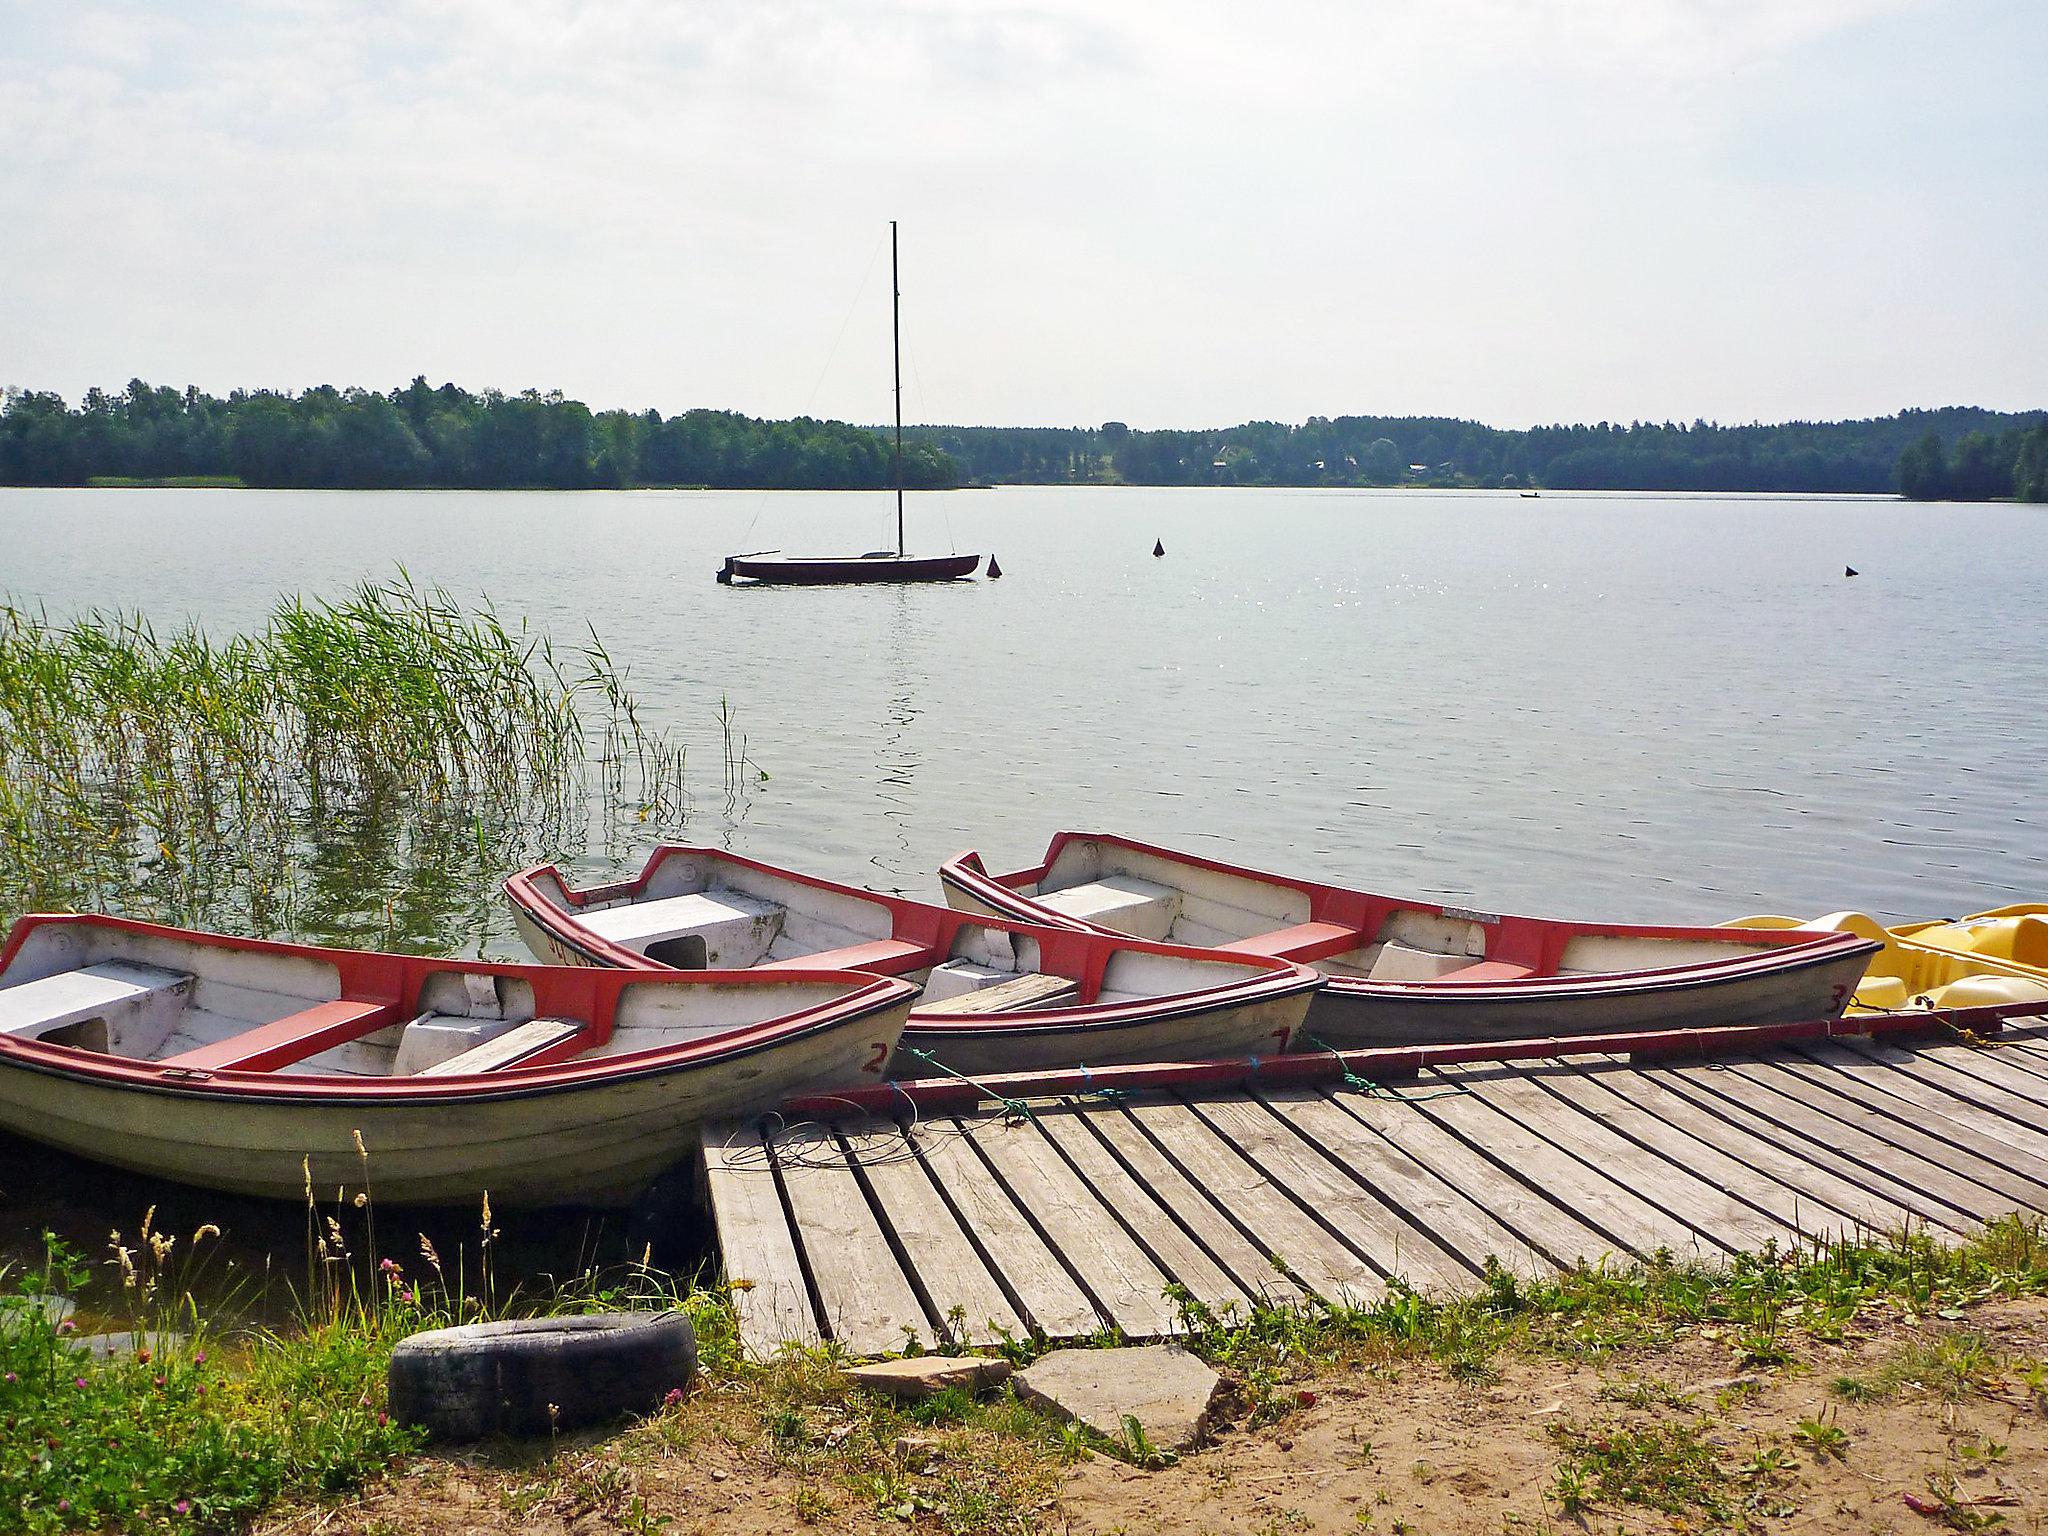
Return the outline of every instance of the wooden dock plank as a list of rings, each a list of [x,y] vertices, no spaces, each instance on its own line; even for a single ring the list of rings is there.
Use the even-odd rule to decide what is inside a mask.
[[[1135,1339],[1160,1339],[1178,1330],[1179,1311],[1165,1296],[1169,1279],[1128,1234],[1031,1122],[986,1126],[971,1143],[1047,1241],[1065,1260],[1094,1302],[1126,1336]]]
[[[1917,1137],[1932,1139],[1932,1148],[1921,1145],[1922,1154],[1936,1158],[2005,1193],[2027,1208],[2048,1208],[2048,1164],[2012,1136],[1986,1129],[1987,1122],[1997,1124],[1997,1118],[1967,1101],[1954,1097],[1938,1108],[1906,1099],[1835,1063],[1790,1055],[1772,1062],[1772,1070],[1800,1078],[1904,1125]],[[1942,1148],[1959,1149],[1960,1158]]]
[[[1520,1070],[1465,1068],[1445,1075],[1547,1141],[1593,1168],[1629,1167],[1631,1190],[1707,1243],[1731,1253],[1762,1247],[1766,1242],[1797,1237],[1792,1227],[1739,1201],[1677,1161],[1633,1143],[1571,1100],[1545,1092],[1539,1082],[1550,1075],[1571,1069],[1538,1062]]]
[[[988,1260],[1032,1330],[1054,1339],[1088,1335],[1107,1322],[987,1167],[966,1142],[992,1121],[949,1119],[921,1122],[914,1138],[934,1183]]]
[[[2030,1070],[2013,1064],[2006,1049],[1973,1047],[1958,1042],[1943,1045],[1916,1053],[1926,1070],[1951,1073],[2004,1089],[2028,1107],[2022,1111],[2017,1111],[2023,1122],[2048,1131],[2048,1086]]]
[[[1287,1305],[1304,1300],[1309,1293],[1273,1261],[1273,1253],[1250,1240],[1226,1211],[1216,1204],[1207,1188],[1189,1180],[1129,1116],[1118,1110],[1089,1114],[1081,1122],[1138,1184],[1145,1186],[1249,1296],[1272,1305]]]
[[[1691,1134],[1611,1091],[1601,1079],[1618,1074],[1572,1068],[1531,1074],[1531,1083],[1594,1120],[1643,1154],[1660,1156],[1725,1194],[1768,1217],[1783,1233],[1796,1241],[1847,1234],[1864,1224],[1855,1217],[1819,1203],[1719,1145]]]
[[[1841,1089],[1812,1079],[1781,1059],[1767,1063],[1740,1061],[1731,1064],[1730,1071],[1802,1103],[1920,1160],[1943,1176],[1970,1182],[1985,1191],[1991,1215],[2001,1213],[2016,1204],[2032,1207],[2048,1203],[2048,1188],[2014,1169],[1989,1162],[1951,1139],[1889,1113],[1853,1093],[1850,1080],[1840,1079]]]
[[[913,1336],[930,1345],[937,1334],[901,1269],[872,1208],[849,1167],[837,1135],[829,1128],[806,1122],[790,1127],[772,1138],[783,1185],[810,1275],[817,1288],[823,1324],[829,1335],[857,1355],[883,1354],[902,1350]]]
[[[1475,1274],[1483,1274],[1489,1258],[1524,1276],[1551,1273],[1558,1267],[1488,1213],[1486,1209],[1429,1170],[1421,1162],[1346,1113],[1320,1089],[1304,1088],[1289,1090],[1258,1090],[1256,1095],[1280,1121],[1308,1141],[1342,1172],[1403,1212],[1411,1223],[1419,1225],[1438,1246],[1457,1257]]]
[[[1962,1100],[1984,1116],[1984,1122],[2039,1156],[2048,1156],[2048,1132],[2036,1124],[2043,1107],[2040,1102],[1946,1066],[1924,1060],[1916,1053],[1875,1041],[1856,1041],[1822,1048],[1815,1057],[1861,1073],[1878,1086],[1910,1101],[1936,1107]]]
[[[1186,1231],[1146,1184],[1133,1180],[1122,1164],[1082,1123],[1104,1111],[1073,1107],[1037,1113],[1034,1123],[1087,1188],[1091,1190],[1156,1267],[1204,1305],[1219,1313],[1232,1308],[1242,1312],[1255,1299]]]
[[[1835,1211],[1871,1232],[1896,1232],[1920,1217],[1918,1211],[1872,1191],[1773,1138],[1721,1111],[1707,1108],[1621,1060],[1612,1058],[1585,1068],[1606,1091],[1700,1141],[1709,1141],[1818,1209]]]
[[[708,1126],[703,1138],[710,1203],[722,1240],[723,1274],[730,1286],[743,1349],[753,1359],[768,1360],[788,1347],[820,1344],[822,1336],[764,1141],[758,1125]]]
[[[1995,1213],[1999,1203],[1990,1192],[1909,1155],[1896,1147],[1759,1084],[1726,1067],[1689,1065],[1655,1068],[1660,1080],[1702,1096],[1706,1104],[1726,1106],[1773,1128],[1780,1139],[1830,1161],[1832,1166],[1861,1182],[1872,1181],[1923,1214],[1955,1230],[1968,1230]]]
[[[1502,1170],[1520,1172],[1616,1240],[1623,1250],[1643,1258],[1663,1248],[1682,1254],[1718,1254],[1720,1249],[1601,1169],[1589,1165],[1532,1132],[1478,1094],[1468,1091],[1417,1093],[1411,1101],[1417,1112],[1448,1128]],[[1418,1082],[1439,1090],[1467,1088],[1458,1076],[1425,1074]]]
[[[884,1122],[841,1134],[855,1176],[867,1185],[870,1201],[894,1236],[896,1250],[915,1257],[909,1278],[926,1312],[949,1337],[961,1329],[957,1344],[995,1342],[1006,1332],[1019,1337],[1029,1329],[996,1281],[949,1206],[941,1198],[916,1150],[899,1126]]]
[[[1227,1094],[1189,1102],[1193,1111],[1293,1196],[1298,1205],[1390,1279],[1400,1278],[1419,1290],[1462,1291],[1476,1278],[1471,1270],[1372,1191],[1356,1183],[1317,1150],[1284,1127],[1267,1106],[1244,1094]]]
[[[1256,1246],[1281,1258],[1299,1281],[1322,1298],[1335,1302],[1370,1303],[1384,1297],[1386,1285],[1376,1270],[1301,1211],[1281,1186],[1178,1102],[1132,1102],[1124,1110],[1189,1179],[1203,1188],[1246,1229]]]
[[[1335,1107],[1486,1206],[1487,1210],[1528,1248],[1562,1269],[1581,1262],[1591,1263],[1627,1249],[1624,1241],[1595,1227],[1510,1170],[1503,1170],[1447,1129],[1415,1111],[1400,1099],[1350,1093],[1328,1095]]]

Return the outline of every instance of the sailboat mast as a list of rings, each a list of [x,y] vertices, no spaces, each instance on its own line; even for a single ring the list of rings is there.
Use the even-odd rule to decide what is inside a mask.
[[[900,341],[900,293],[897,248],[897,221],[891,219],[892,300],[892,350],[894,362],[895,435],[894,470],[899,557],[905,554],[902,457],[902,391]]]

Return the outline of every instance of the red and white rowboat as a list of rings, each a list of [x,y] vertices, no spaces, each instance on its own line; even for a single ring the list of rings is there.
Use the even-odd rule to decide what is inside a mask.
[[[949,903],[961,911],[1213,948],[1227,953],[1279,957],[1314,965],[1330,978],[1310,1011],[1305,1036],[1340,1049],[1839,1017],[1877,946],[1850,934],[1570,922],[1481,912],[1379,895],[1251,870],[1106,834],[1061,832],[1036,867],[991,875],[976,852],[962,853],[940,868]]]
[[[1080,930],[968,916],[941,906],[872,893],[708,848],[671,846],[658,849],[635,879],[590,889],[572,889],[554,865],[535,866],[505,883],[518,929],[535,956],[555,963],[630,968],[752,967],[771,972],[790,966],[855,969],[922,978],[925,993],[912,1012],[890,1071],[900,1076],[1028,1070],[1047,1067],[1278,1052],[1287,1048],[1323,978],[1312,969],[1275,956],[1235,955]]]
[[[490,1196],[503,1206],[622,1202],[695,1147],[701,1124],[765,1111],[796,1090],[879,1081],[917,990],[901,981],[810,966],[741,974],[611,973],[367,953],[245,940],[102,916],[23,917],[0,952],[0,1127],[96,1161],[199,1186],[278,1199],[369,1184],[378,1202],[434,1203]]]

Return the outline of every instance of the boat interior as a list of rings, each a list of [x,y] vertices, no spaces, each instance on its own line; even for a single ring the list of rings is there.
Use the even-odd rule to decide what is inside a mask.
[[[939,908],[896,903],[843,887],[813,882],[702,852],[679,848],[656,853],[639,888],[575,903],[555,871],[537,872],[532,886],[590,933],[679,970],[804,965],[869,969],[920,981],[924,988],[916,1014],[992,1013],[1116,1003],[1184,994],[1258,977],[1265,969],[1220,958],[1161,955],[1112,945],[1097,980],[1088,944],[1041,943],[1027,925],[983,922]],[[906,936],[898,914],[905,909],[928,919],[929,937]]]
[[[1123,933],[1181,944],[1290,956],[1334,976],[1393,982],[1490,982],[1552,976],[1597,976],[1714,962],[1779,947],[1782,941],[1718,940],[1683,930],[1664,936],[1537,919],[1460,913],[1452,909],[1358,896],[1365,920],[1351,925],[1311,921],[1311,891],[1279,879],[1219,869],[1107,840],[1073,839],[1061,845],[1039,881],[1015,887],[1051,911]]]
[[[1918,945],[2001,962],[2048,975],[2048,906],[2030,904],[2001,908],[1954,920],[1912,925],[1900,929],[1901,935]]]
[[[2048,1000],[2048,971],[2033,974],[2011,960],[2009,947],[2003,955],[1990,927],[1978,931],[1993,941],[1984,949],[1936,946],[1925,941],[1930,930],[1964,928],[1975,919],[1953,924],[1911,925],[1890,931],[1862,912],[1839,912],[1810,920],[1780,915],[1755,915],[1732,920],[1726,927],[1849,933],[1881,943],[1883,949],[1871,959],[1849,1005],[1852,1013],[1886,1012],[1911,1007],[1962,1008]]]
[[[602,1018],[572,1016],[537,997],[534,982],[513,968],[371,956],[390,967],[398,1002],[346,996],[339,966],[315,952],[248,948],[92,923],[51,923],[33,928],[0,976],[0,1035],[197,1072],[232,1070],[374,1078],[461,1076],[634,1053],[707,1037],[830,1001],[861,984],[793,980],[786,985],[676,985],[650,980],[624,984]]]

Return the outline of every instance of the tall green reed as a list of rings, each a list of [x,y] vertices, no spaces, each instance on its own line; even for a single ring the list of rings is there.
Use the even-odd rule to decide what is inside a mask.
[[[679,827],[689,816],[682,746],[651,725],[598,636],[569,651],[501,618],[489,604],[465,608],[440,587],[421,588],[402,572],[394,582],[364,583],[337,600],[281,599],[257,632],[217,640],[192,624],[162,635],[142,615],[98,612],[65,621],[0,603],[0,917],[40,908],[81,906],[188,923],[410,948],[440,948],[483,922],[477,895],[522,858],[565,854],[620,827]]]

